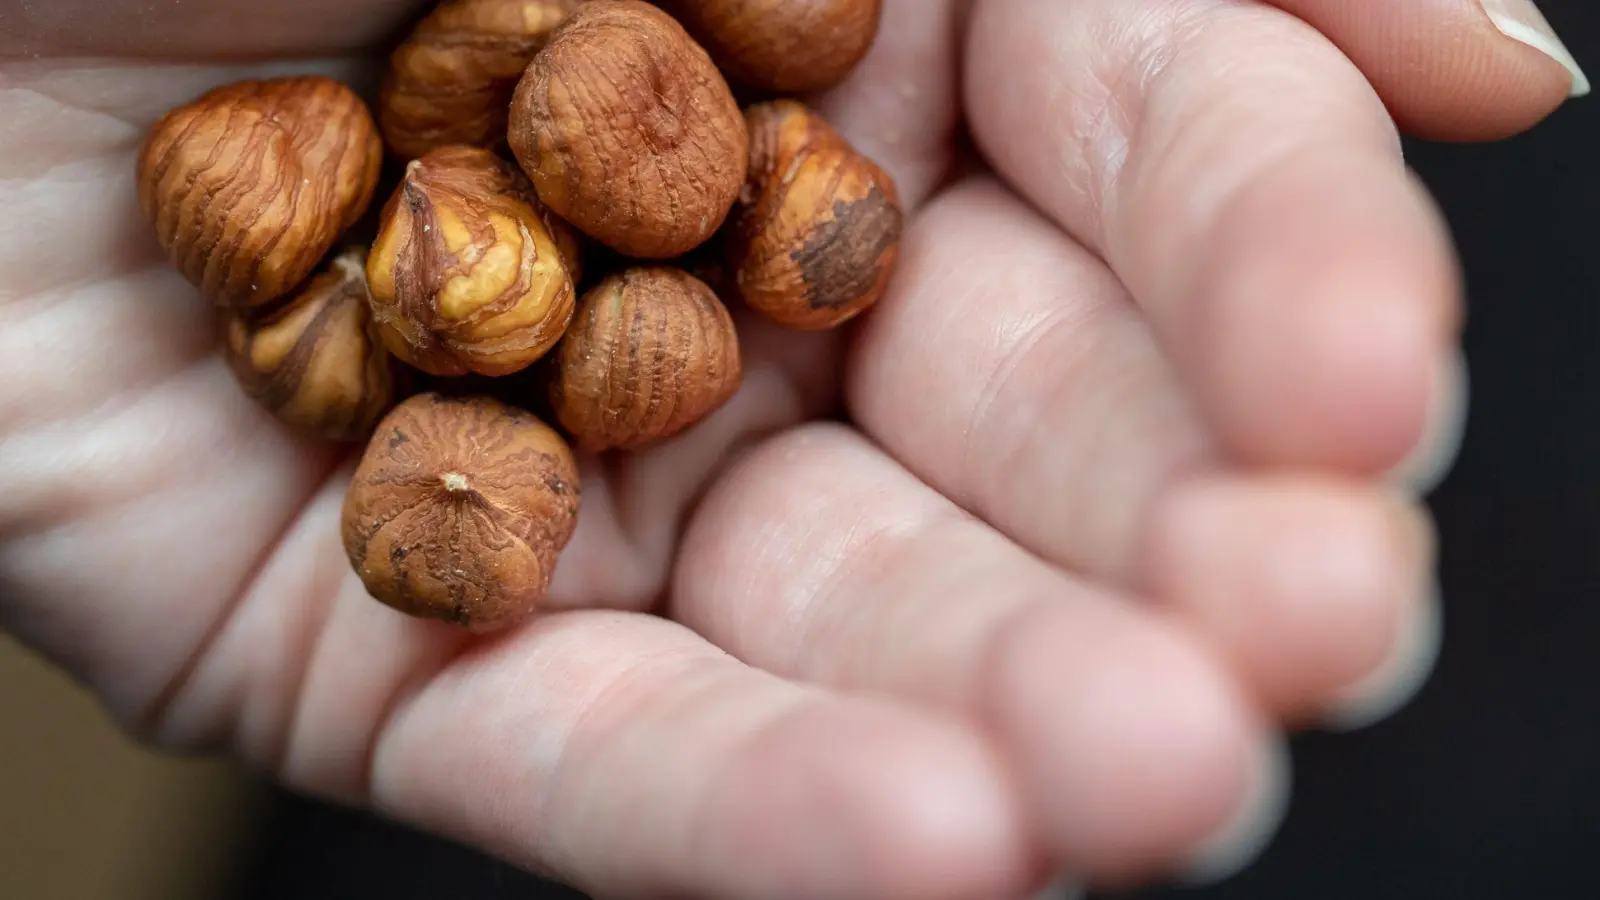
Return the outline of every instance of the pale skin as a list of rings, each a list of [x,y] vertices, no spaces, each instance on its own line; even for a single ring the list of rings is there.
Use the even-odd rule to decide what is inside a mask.
[[[844,133],[893,172],[913,213],[896,285],[878,311],[847,336],[793,336],[743,319],[748,384],[730,406],[685,438],[637,459],[585,463],[583,522],[556,579],[558,613],[486,641],[400,617],[366,598],[337,541],[349,456],[291,435],[239,393],[220,357],[209,308],[160,258],[134,205],[134,153],[154,117],[214,84],[268,72],[370,72],[363,60],[416,6],[387,0],[0,3],[0,207],[0,623],[86,681],[131,730],[166,747],[225,749],[298,789],[394,816],[608,896],[1004,898],[1025,896],[1062,872],[1099,882],[1159,878],[1180,868],[1238,812],[1286,731],[1336,708],[1404,647],[1407,625],[1425,614],[1431,531],[1415,495],[1384,475],[1415,451],[1456,357],[1461,304],[1451,247],[1428,198],[1407,177],[1381,96],[1406,125],[1438,136],[1499,137],[1534,124],[1568,96],[1567,71],[1494,30],[1473,3],[1195,0],[888,0],[883,39],[851,81],[819,102]],[[962,108],[989,166],[956,166],[955,126]],[[854,425],[802,425],[844,408]]]

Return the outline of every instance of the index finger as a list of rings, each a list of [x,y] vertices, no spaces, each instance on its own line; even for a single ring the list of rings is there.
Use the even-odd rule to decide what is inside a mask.
[[[1430,201],[1405,170],[1393,124],[1378,97],[1347,58],[1308,25],[1266,4],[1200,0],[988,0],[974,8],[966,84],[974,135],[1000,171],[1035,204],[1106,260],[1135,298],[1223,448],[1235,459],[1261,465],[1328,468],[1366,476],[1397,466],[1424,436],[1431,400],[1453,373],[1460,298],[1449,237]]]

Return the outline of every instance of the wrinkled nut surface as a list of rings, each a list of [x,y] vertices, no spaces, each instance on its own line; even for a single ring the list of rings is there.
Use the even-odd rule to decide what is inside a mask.
[[[345,250],[283,305],[262,311],[231,311],[225,319],[226,357],[245,392],[288,424],[332,440],[347,441],[366,437],[395,401],[397,368],[380,340],[370,316],[364,249]]]
[[[690,251],[718,231],[738,194],[747,163],[747,139],[742,117],[730,90],[706,53],[664,12],[638,0],[589,0],[570,16],[528,68],[517,89],[511,111],[508,142],[546,204],[590,237],[630,257],[664,260]]]
[[[529,63],[543,46],[552,31],[583,0],[448,0],[421,21],[405,42],[393,52],[379,108],[379,121],[390,152],[410,160],[446,145],[468,145],[496,148],[505,145],[510,103],[517,84]]]
[[[708,286],[679,269],[663,267],[632,268],[606,279],[584,296],[572,328],[560,348],[550,396],[559,421],[583,450],[636,449],[684,431],[726,403],[737,392],[743,376],[738,339],[730,314]]]
[[[368,263],[373,313],[386,346],[399,358],[428,373],[447,377],[472,373],[499,377],[520,371],[544,356],[560,340],[574,312],[575,290],[569,264],[573,239],[557,239],[565,226],[543,209],[526,178],[509,162],[481,148],[446,147],[410,163],[400,187],[384,209],[381,229]]]
[[[730,78],[746,86],[771,93],[795,94],[819,91],[839,84],[870,50],[879,32],[882,0],[659,0],[658,4],[673,14],[710,54]]]
[[[375,189],[382,161],[382,143],[372,116],[360,98],[343,84],[319,76],[238,83],[217,89],[166,115],[152,130],[139,157],[137,175],[141,208],[175,266],[208,297],[225,307],[261,306],[290,292],[312,272],[347,229],[365,213]]]
[[[834,328],[867,310],[882,297],[895,267],[904,218],[891,176],[845,141],[825,120],[796,101],[777,101],[753,106],[747,113],[751,142],[749,177],[726,234],[727,263],[738,295],[754,309],[781,324],[801,331]]]
[[[351,563],[372,597],[410,616],[447,621],[481,633],[514,625],[536,611],[546,595],[559,557],[575,530],[579,506],[578,470],[571,451],[555,431],[528,412],[485,398],[448,398],[424,393],[402,403],[382,422],[356,472],[343,510],[342,538]]]

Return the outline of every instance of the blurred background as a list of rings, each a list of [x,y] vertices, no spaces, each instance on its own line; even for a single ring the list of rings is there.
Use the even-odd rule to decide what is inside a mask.
[[[1261,863],[1240,878],[1206,890],[1147,892],[1139,898],[1191,897],[1212,900],[1506,900],[1512,898],[1600,899],[1600,870],[1588,862],[1600,829],[1600,324],[1600,97],[1571,104],[1530,136],[1488,147],[1409,145],[1410,160],[1446,209],[1466,264],[1470,313],[1467,343],[1473,378],[1473,406],[1466,447],[1453,477],[1431,499],[1441,527],[1446,639],[1439,670],[1419,701],[1399,717],[1359,735],[1308,735],[1295,743],[1296,795],[1287,826]],[[121,738],[84,693],[0,636],[0,898],[20,900],[458,900],[576,897],[472,854],[388,824],[271,790],[220,763],[158,759]],[[1590,0],[1541,0],[1541,6],[1591,73],[1600,74],[1600,5]]]
[[[227,896],[228,886],[259,845],[260,826],[269,801],[263,791],[228,765],[209,761],[180,761],[162,758],[136,747],[118,732],[89,695],[8,638],[0,635],[0,896],[9,900],[205,900]]]

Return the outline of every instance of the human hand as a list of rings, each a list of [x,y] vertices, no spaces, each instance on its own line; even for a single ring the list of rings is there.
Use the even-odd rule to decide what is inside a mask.
[[[1269,794],[1283,730],[1394,691],[1428,618],[1429,528],[1414,496],[1383,475],[1428,442],[1454,391],[1459,300],[1451,248],[1427,199],[1406,176],[1382,98],[1407,126],[1437,136],[1492,138],[1531,125],[1566,97],[1570,80],[1552,60],[1499,34],[1472,1],[1353,6],[1331,0],[1261,3],[1185,0],[888,0],[882,41],[854,78],[820,103],[846,134],[894,173],[914,213],[893,292],[850,338],[793,335],[742,319],[748,382],[734,403],[685,437],[641,458],[585,462],[583,521],[556,577],[557,613],[487,641],[395,615],[366,597],[339,548],[337,520],[350,460],[287,433],[240,394],[220,358],[208,308],[158,255],[134,204],[133,157],[149,122],[213,84],[266,73],[320,71],[360,80],[375,65],[367,56],[416,6],[391,0],[0,3],[3,225],[0,229],[0,622],[85,679],[132,730],[170,747],[223,747],[298,789],[385,812],[609,896],[992,898],[1023,895],[1060,869],[1097,880],[1160,876],[1271,827]],[[997,176],[968,167],[954,179],[960,103]],[[844,405],[855,427],[812,424]]]

